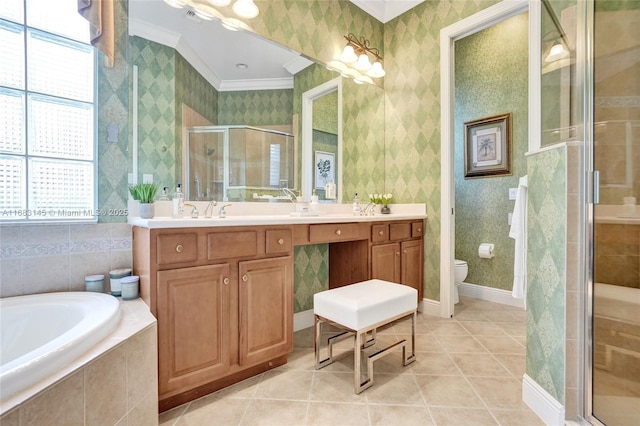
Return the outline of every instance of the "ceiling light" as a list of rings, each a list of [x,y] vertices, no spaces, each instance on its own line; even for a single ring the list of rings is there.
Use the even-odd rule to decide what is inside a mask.
[[[254,4],[253,0],[236,0],[232,7],[232,9],[239,17],[247,19],[251,19],[256,17],[259,13],[258,7]]]
[[[545,62],[553,62],[558,60],[563,59],[569,56],[569,53],[561,43],[557,43],[552,46],[549,53],[545,59]]]
[[[235,66],[239,69],[243,69],[243,70],[248,68],[248,65],[244,63],[237,63]]]

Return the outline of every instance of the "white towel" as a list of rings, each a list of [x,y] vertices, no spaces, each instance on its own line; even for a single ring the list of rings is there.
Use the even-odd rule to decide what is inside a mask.
[[[526,294],[526,285],[527,279],[526,275],[527,263],[526,264],[527,248],[527,176],[525,175],[519,179],[519,184],[509,233],[509,237],[515,239],[514,272],[514,278],[512,294],[513,298],[523,299]]]

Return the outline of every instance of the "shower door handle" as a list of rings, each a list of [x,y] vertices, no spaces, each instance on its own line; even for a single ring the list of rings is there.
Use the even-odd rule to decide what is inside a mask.
[[[599,204],[600,202],[600,175],[598,170],[594,170],[592,175],[593,195],[593,204]]]

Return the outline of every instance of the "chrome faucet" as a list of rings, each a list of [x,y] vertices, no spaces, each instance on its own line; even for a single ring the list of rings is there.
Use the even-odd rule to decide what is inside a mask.
[[[196,205],[190,203],[186,203],[186,202],[182,205],[192,207],[191,214],[191,218],[196,219],[197,219],[199,215]]]
[[[295,203],[297,199],[297,195],[295,192],[288,188],[282,188],[282,192],[289,198],[291,202]]]
[[[374,214],[375,204],[371,202],[368,205],[361,210],[361,215],[366,216],[373,216],[375,213]]]
[[[211,218],[213,213],[213,207],[217,205],[217,201],[215,200],[211,200],[208,204],[206,208],[204,214],[206,215],[203,217],[207,218]]]
[[[220,207],[219,216],[219,218],[224,218],[226,217],[226,213],[225,209],[227,206],[231,206],[230,202],[229,204],[225,204]]]

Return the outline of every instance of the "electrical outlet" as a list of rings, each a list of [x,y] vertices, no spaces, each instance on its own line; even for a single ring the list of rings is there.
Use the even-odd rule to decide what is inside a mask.
[[[153,175],[151,174],[143,174],[143,183],[153,183]]]
[[[517,194],[517,189],[519,188],[509,188],[509,200],[516,200]]]

